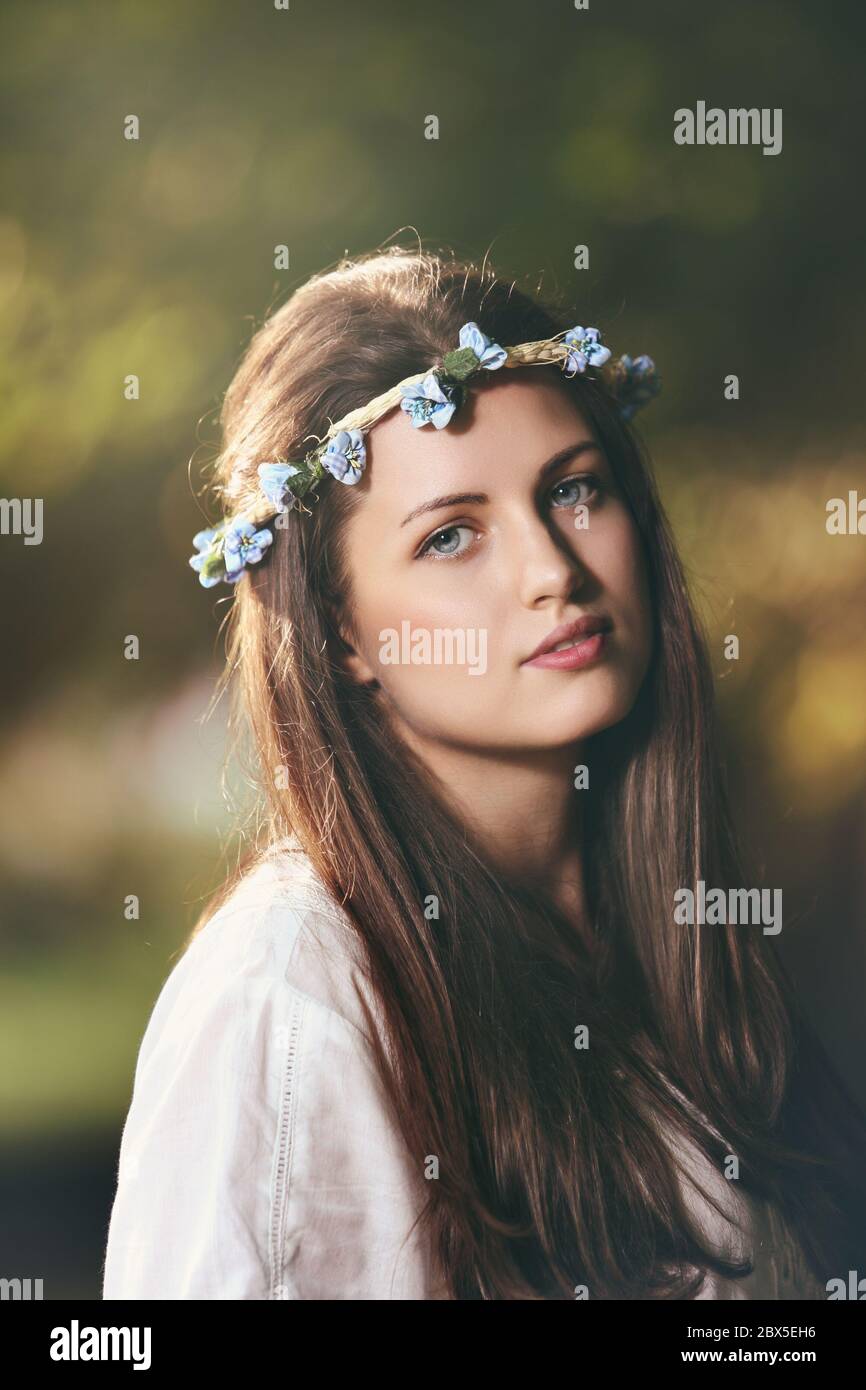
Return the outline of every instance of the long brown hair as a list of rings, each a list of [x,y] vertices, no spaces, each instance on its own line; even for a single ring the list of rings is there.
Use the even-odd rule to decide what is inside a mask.
[[[200,917],[193,936],[268,845],[294,835],[357,932],[382,1016],[367,1018],[396,1121],[421,1174],[428,1155],[439,1157],[439,1173],[422,1214],[451,1298],[569,1298],[584,1284],[593,1298],[692,1298],[706,1269],[731,1277],[749,1270],[716,1255],[689,1219],[674,1161],[657,1124],[687,1134],[717,1166],[726,1152],[738,1155],[742,1187],[779,1204],[800,1237],[814,1273],[821,1281],[848,1270],[866,1229],[854,1190],[866,1127],[796,1005],[793,988],[767,938],[740,926],[673,926],[674,893],[699,880],[723,889],[745,883],[716,754],[713,685],[704,643],[645,451],[601,384],[579,376],[566,384],[608,455],[643,539],[657,632],[651,666],[630,716],[589,742],[591,776],[583,821],[589,928],[578,932],[543,892],[495,871],[449,805],[447,791],[395,736],[375,692],[345,675],[336,612],[352,627],[353,596],[340,539],[356,490],[332,484],[276,529],[271,553],[238,583],[227,617],[228,662],[219,690],[232,683],[235,733],[252,735],[263,808],[247,854]],[[504,345],[545,337],[573,324],[575,312],[451,256],[394,247],[342,262],[301,285],[256,333],[225,396],[216,483],[224,509],[239,510],[256,498],[258,462],[299,456],[336,419],[450,351],[467,320]],[[590,1048],[574,1049],[579,1024],[589,1025]],[[428,921],[423,906],[434,893],[439,920]]]

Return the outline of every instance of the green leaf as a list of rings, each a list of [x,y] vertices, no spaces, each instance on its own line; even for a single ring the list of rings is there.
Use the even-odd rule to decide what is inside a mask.
[[[442,360],[442,367],[445,373],[454,380],[459,382],[467,380],[479,370],[480,360],[471,347],[465,347],[456,349],[446,354]]]
[[[224,558],[221,550],[217,552],[212,550],[207,555],[201,567],[201,571],[206,577],[211,578],[221,576],[225,573],[225,569]]]

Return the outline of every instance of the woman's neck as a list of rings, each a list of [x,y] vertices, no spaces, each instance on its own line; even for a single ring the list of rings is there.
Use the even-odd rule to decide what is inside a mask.
[[[439,781],[439,795],[464,824],[489,861],[509,879],[544,890],[571,920],[583,920],[585,912],[582,842],[581,790],[574,787],[574,768],[580,761],[580,748],[510,754],[497,749],[488,754],[437,744],[432,748],[415,744],[417,753]]]

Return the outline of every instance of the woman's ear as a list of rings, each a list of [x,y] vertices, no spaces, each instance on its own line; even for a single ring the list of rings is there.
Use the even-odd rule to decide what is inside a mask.
[[[378,688],[379,683],[375,674],[354,644],[354,637],[349,624],[341,610],[335,603],[328,603],[328,610],[332,632],[331,642],[336,659],[350,678],[360,685],[368,685]]]

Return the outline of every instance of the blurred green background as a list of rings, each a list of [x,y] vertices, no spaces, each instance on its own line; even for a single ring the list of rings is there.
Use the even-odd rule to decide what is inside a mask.
[[[44,1277],[46,1297],[97,1297],[118,1142],[146,1017],[206,894],[221,878],[220,852],[246,794],[242,773],[222,789],[223,711],[202,722],[219,668],[218,626],[229,598],[199,586],[186,561],[202,517],[195,495],[216,452],[218,404],[254,327],[312,272],[388,241],[488,257],[504,276],[573,295],[576,321],[597,323],[617,350],[650,351],[664,376],[664,395],[641,420],[711,639],[735,798],[747,842],[769,883],[785,888],[785,929],[778,943],[841,1070],[864,1098],[866,536],[826,534],[826,501],[866,487],[863,414],[864,260],[862,5],[772,0],[657,5],[546,0],[425,4],[292,2],[112,4],[6,4],[0,18],[3,126],[0,270],[2,496],[44,498],[43,544],[0,535],[4,671],[0,712],[0,1045],[0,1276]],[[676,147],[672,113],[697,104],[783,109],[783,152],[770,158],[757,147]],[[723,399],[723,378],[738,373],[740,401]],[[590,246],[590,270],[573,269],[573,247]],[[725,634],[740,636],[740,660],[724,659]],[[140,400],[124,399],[126,374],[140,375]],[[124,659],[126,635],[140,637],[140,660]],[[289,270],[274,270],[274,247],[289,246]],[[440,117],[439,141],[423,138],[427,115]],[[128,115],[140,117],[140,140],[122,137]],[[140,895],[140,919],[123,916],[129,893]]]

